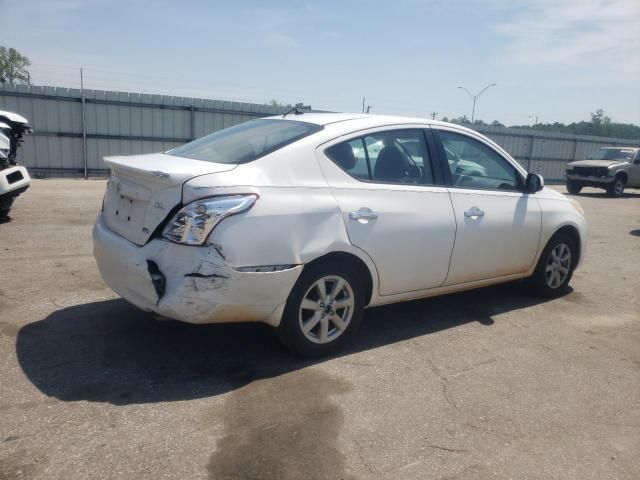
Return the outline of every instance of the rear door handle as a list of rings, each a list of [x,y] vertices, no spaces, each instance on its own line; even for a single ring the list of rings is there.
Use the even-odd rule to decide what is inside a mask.
[[[470,218],[477,217],[483,217],[486,213],[477,207],[473,207],[470,209],[465,211],[464,214],[465,217],[472,217]]]
[[[353,211],[349,213],[349,218],[355,220],[370,220],[377,219],[379,215],[375,212],[368,210],[360,209],[362,210],[357,211]]]

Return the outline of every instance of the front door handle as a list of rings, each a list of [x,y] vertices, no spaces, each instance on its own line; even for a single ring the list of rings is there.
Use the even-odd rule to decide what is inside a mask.
[[[355,220],[370,220],[377,219],[379,215],[375,212],[369,210],[367,210],[362,209],[357,211],[353,211],[349,213],[349,218]]]
[[[483,217],[486,213],[477,207],[472,207],[471,209],[467,210],[464,212],[464,216],[472,218],[477,217]]]

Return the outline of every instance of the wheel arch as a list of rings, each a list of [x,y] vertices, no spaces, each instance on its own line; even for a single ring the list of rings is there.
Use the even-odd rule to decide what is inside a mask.
[[[621,177],[626,186],[628,180],[628,174],[626,171],[622,170],[615,172],[615,178]]]
[[[365,294],[365,306],[367,306],[371,301],[373,295],[374,281],[373,274],[368,265],[359,257],[352,253],[341,251],[334,251],[316,258],[304,265],[303,271],[316,264],[334,262],[351,266],[357,272],[359,277],[363,280],[363,286]]]
[[[571,225],[564,225],[555,231],[549,238],[547,244],[555,237],[560,234],[566,234],[571,237],[574,242],[575,246],[577,250],[576,255],[577,257],[573,265],[577,265],[580,263],[581,255],[582,255],[581,248],[582,243],[580,234],[578,230],[575,226]]]

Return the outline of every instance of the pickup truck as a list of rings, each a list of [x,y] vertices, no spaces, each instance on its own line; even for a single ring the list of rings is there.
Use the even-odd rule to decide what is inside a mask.
[[[591,155],[589,159],[576,161],[569,163],[566,172],[566,189],[571,194],[578,194],[586,186],[605,189],[609,197],[620,197],[623,193],[625,188],[640,188],[640,148],[603,147]]]

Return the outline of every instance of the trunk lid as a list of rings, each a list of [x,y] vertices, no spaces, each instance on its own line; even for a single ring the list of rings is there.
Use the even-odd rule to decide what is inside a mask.
[[[237,165],[213,163],[159,153],[154,154],[127,156],[105,157],[104,162],[112,169],[105,196],[103,217],[106,224],[112,231],[138,245],[144,245],[158,226],[182,199],[182,186],[187,180],[200,175],[224,172],[234,169]]]

